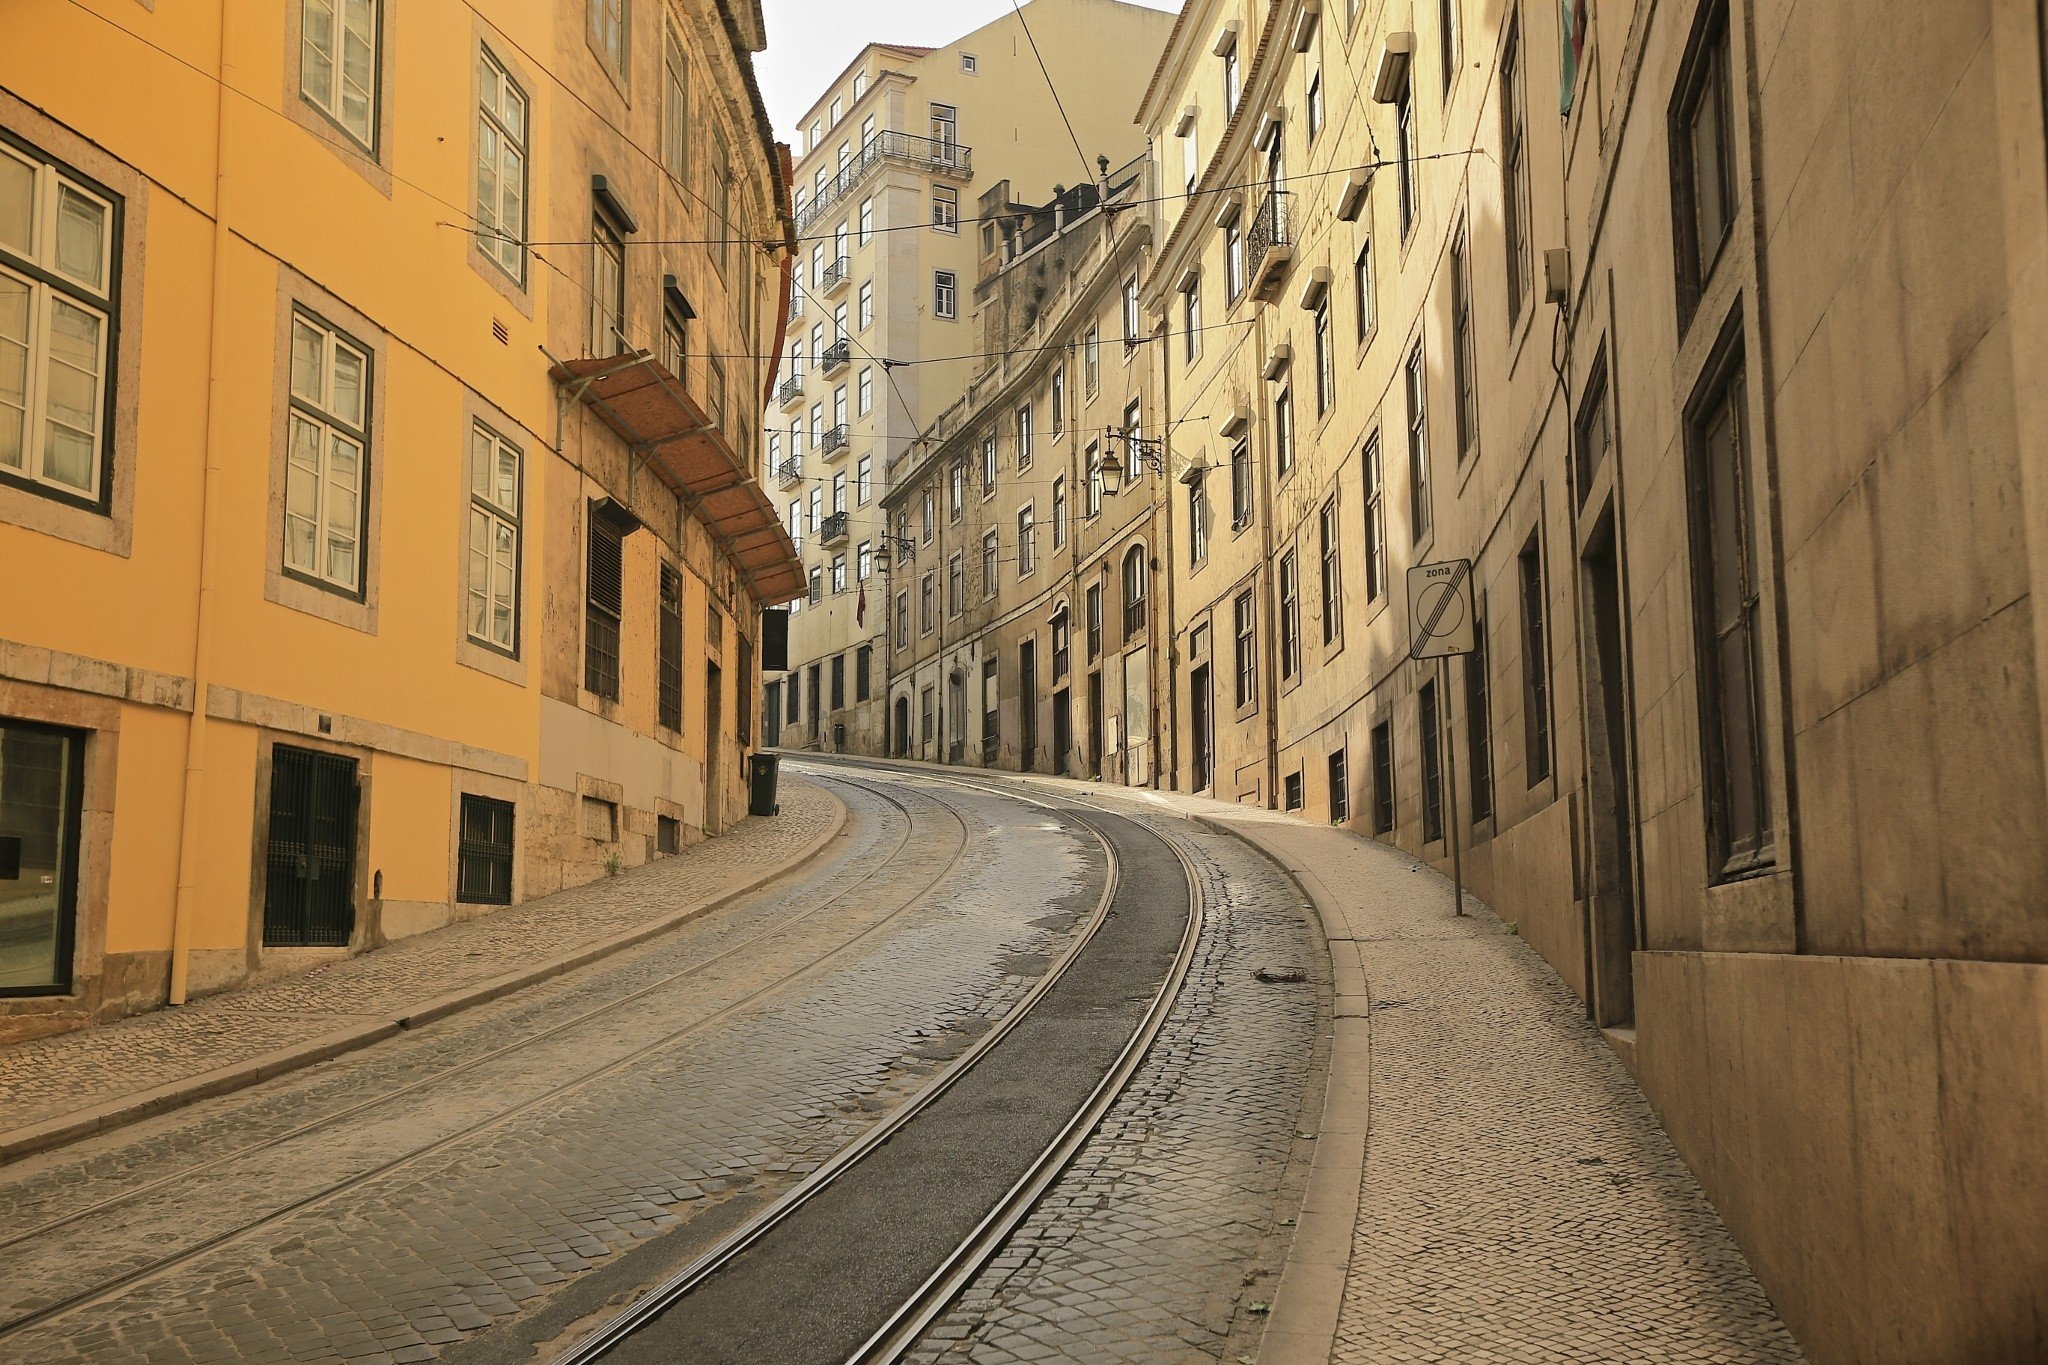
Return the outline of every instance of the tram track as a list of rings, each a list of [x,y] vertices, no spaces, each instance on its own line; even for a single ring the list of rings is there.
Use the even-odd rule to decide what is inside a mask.
[[[120,1295],[298,1213],[318,1207],[411,1164],[420,1162],[606,1077],[615,1075],[724,1021],[837,960],[919,906],[957,871],[972,841],[967,821],[957,806],[931,796],[931,804],[951,818],[957,837],[942,867],[896,894],[891,909],[834,946],[680,1028],[671,1030],[600,1067],[546,1089],[423,1144],[362,1169],[166,1254],[0,1321],[0,1342]],[[0,1250],[21,1246],[116,1208],[224,1169],[251,1156],[311,1136],[543,1042],[589,1026],[634,1003],[705,972],[749,948],[786,935],[887,878],[920,826],[909,805],[884,789],[889,784],[836,775],[828,779],[865,792],[896,808],[905,819],[902,833],[888,853],[825,899],[707,957],[582,1013],[434,1073],[230,1152],[195,1164],[0,1240]]]
[[[907,1353],[995,1254],[1072,1161],[1134,1077],[1164,1025],[1192,963],[1204,920],[1200,877],[1187,852],[1176,843],[1093,803],[1051,801],[947,775],[884,769],[922,785],[948,786],[1026,804],[1066,817],[1091,830],[1111,853],[1111,871],[1094,914],[1084,930],[1023,1001],[955,1063],[819,1170],[686,1266],[583,1336],[556,1358],[557,1365],[583,1365],[615,1354],[630,1355],[637,1338],[717,1278],[742,1265],[748,1253],[853,1178],[867,1160],[901,1137],[1022,1029],[1095,943],[1120,898],[1123,863],[1106,821],[1128,825],[1173,854],[1186,883],[1186,911],[1177,946],[1132,1029],[1087,1094],[1029,1159],[1001,1195],[943,1255],[908,1296],[895,1303],[850,1353],[833,1352],[850,1365],[886,1365]],[[776,1359],[804,1358],[794,1349]],[[670,1342],[648,1350],[674,1349]]]

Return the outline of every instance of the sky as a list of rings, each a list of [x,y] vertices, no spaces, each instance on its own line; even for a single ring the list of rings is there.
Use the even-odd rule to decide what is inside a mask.
[[[877,41],[920,46],[942,46],[1011,10],[1011,0],[765,0],[768,48],[758,59],[757,71],[779,138],[793,143],[798,120],[825,87],[867,43]],[[1152,8],[1173,12],[1182,8],[1178,0],[1133,0]]]

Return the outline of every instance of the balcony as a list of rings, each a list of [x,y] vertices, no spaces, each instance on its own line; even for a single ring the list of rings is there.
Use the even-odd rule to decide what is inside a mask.
[[[800,403],[803,396],[803,382],[800,375],[792,375],[783,381],[777,392],[777,403],[786,410]]]
[[[846,542],[849,530],[849,513],[839,512],[825,517],[820,523],[819,532],[821,544],[827,548]]]
[[[784,489],[789,489],[801,483],[803,479],[803,467],[801,459],[791,458],[781,461],[774,469],[779,486]]]
[[[1253,293],[1266,301],[1282,286],[1295,255],[1295,226],[1293,220],[1291,192],[1274,190],[1268,193],[1246,237],[1245,248]]]
[[[967,182],[973,178],[971,149],[956,143],[895,132],[881,132],[869,140],[843,170],[823,186],[795,219],[799,235],[830,212],[872,173],[887,161],[946,178]]]
[[[842,338],[827,348],[822,357],[822,369],[826,378],[830,378],[842,371],[849,365],[851,356],[850,340]]]
[[[844,290],[850,280],[850,260],[842,255],[825,268],[819,279],[819,289],[821,294],[830,297]]]
[[[801,290],[793,290],[790,298],[787,316],[792,322],[804,314],[804,301],[805,297]]]
[[[828,459],[846,450],[850,443],[849,430],[847,425],[842,423],[825,432],[819,442],[819,452],[822,458]]]

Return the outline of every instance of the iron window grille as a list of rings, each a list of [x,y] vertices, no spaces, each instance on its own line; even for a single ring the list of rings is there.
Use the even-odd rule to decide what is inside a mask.
[[[513,803],[465,793],[461,798],[458,856],[458,902],[475,904],[508,905],[512,903],[515,807]]]

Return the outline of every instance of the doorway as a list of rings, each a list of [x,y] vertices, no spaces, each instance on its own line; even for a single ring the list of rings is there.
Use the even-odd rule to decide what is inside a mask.
[[[0,996],[63,993],[72,987],[85,735],[80,733],[8,719],[0,722]]]
[[[1037,732],[1036,693],[1036,659],[1035,640],[1026,639],[1019,647],[1020,766],[1023,771],[1031,771],[1035,769]]]
[[[1190,699],[1192,790],[1199,792],[1213,787],[1213,726],[1210,664],[1204,663],[1194,668],[1190,675]]]
[[[1613,507],[1607,506],[1589,537],[1581,562],[1589,614],[1588,743],[1591,760],[1588,796],[1592,842],[1592,875],[1588,908],[1594,1022],[1603,1027],[1626,1027],[1633,1023],[1633,954],[1639,945],[1634,877],[1627,669],[1621,591]]]
[[[279,745],[273,747],[262,945],[266,947],[346,947],[352,939],[355,922],[354,882],[360,786],[356,759]]]
[[[1072,723],[1070,689],[1061,688],[1055,691],[1053,699],[1053,766],[1056,773],[1065,777],[1069,771],[1069,756],[1072,746]]]
[[[1088,678],[1088,724],[1089,728],[1088,775],[1099,780],[1102,776],[1105,722],[1104,711],[1104,692],[1102,675],[1099,671],[1090,674]]]
[[[723,764],[722,705],[723,693],[721,667],[715,663],[706,663],[706,723],[705,820],[704,827],[706,834],[717,834],[722,828],[722,799],[725,774]]]
[[[895,757],[902,758],[908,757],[910,742],[910,702],[908,696],[898,696],[894,706],[894,739],[893,752]]]

